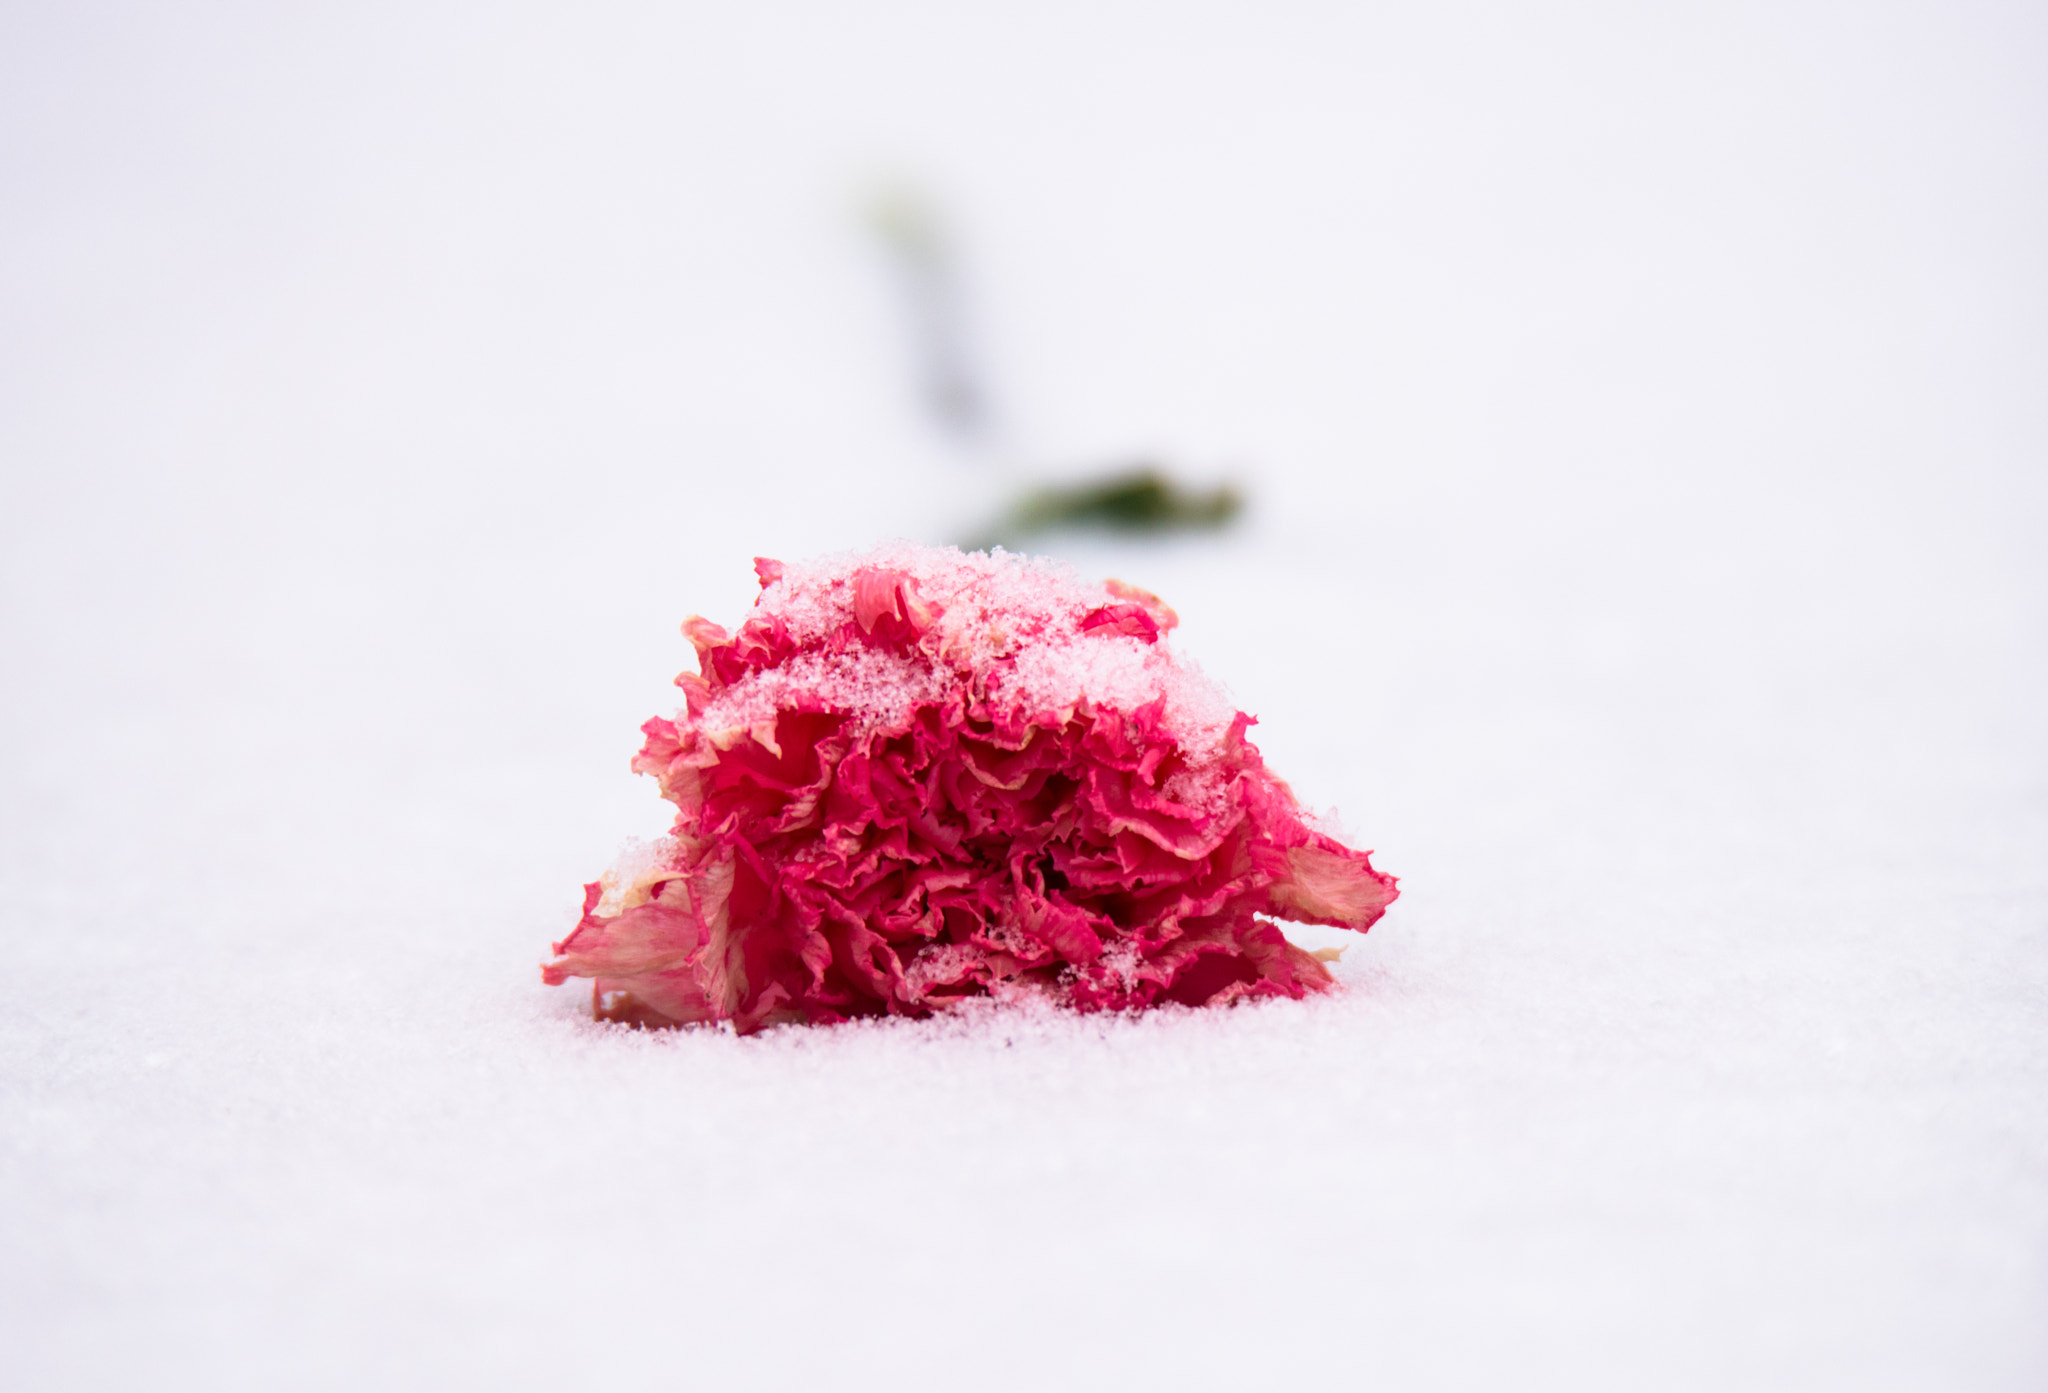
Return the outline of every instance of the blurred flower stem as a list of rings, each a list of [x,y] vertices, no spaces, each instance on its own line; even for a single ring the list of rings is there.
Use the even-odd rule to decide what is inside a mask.
[[[934,201],[913,184],[898,180],[883,187],[867,204],[868,219],[888,259],[908,323],[922,400],[935,427],[963,452],[989,463],[994,424],[990,395],[971,347],[961,275],[952,237]],[[1127,533],[1150,533],[1221,528],[1242,511],[1243,495],[1229,483],[1201,490],[1178,483],[1163,464],[1141,459],[1110,468],[1080,483],[1031,486],[965,544],[971,549],[1020,543],[1044,534],[1071,529],[1096,529]]]

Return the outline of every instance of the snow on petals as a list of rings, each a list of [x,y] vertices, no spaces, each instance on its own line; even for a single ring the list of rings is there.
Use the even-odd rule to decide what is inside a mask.
[[[678,678],[686,709],[646,723],[634,770],[653,776],[678,811],[670,837],[631,849],[586,895],[583,916],[542,972],[548,984],[591,978],[598,1017],[650,1025],[729,1022],[743,1034],[785,1023],[933,1013],[972,997],[1044,997],[1084,1010],[1125,1010],[1321,992],[1333,982],[1322,961],[1286,940],[1274,918],[1368,930],[1398,893],[1368,858],[1313,825],[1244,735],[1251,722],[1165,640],[1179,619],[1156,595],[1115,581],[1092,586],[1046,560],[900,545],[797,565],[757,559],[761,595],[736,633],[694,616],[683,625],[700,667]]]

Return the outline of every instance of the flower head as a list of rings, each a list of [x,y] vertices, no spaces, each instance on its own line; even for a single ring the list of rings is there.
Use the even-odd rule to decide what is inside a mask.
[[[1249,996],[1300,996],[1332,985],[1323,961],[1286,940],[1273,918],[1367,930],[1396,895],[1393,878],[1307,821],[1288,787],[1270,773],[1244,734],[1251,722],[1165,640],[1178,616],[1155,596],[1116,581],[1086,585],[1051,563],[1008,555],[902,546],[800,566],[757,560],[762,593],[736,634],[697,617],[684,622],[700,671],[679,676],[686,709],[648,722],[633,769],[653,776],[679,810],[669,837],[633,848],[585,894],[584,916],[543,970],[546,982],[591,977],[599,1017],[649,1024],[731,1021],[738,1030],[884,1014],[924,1015],[975,997],[1044,996],[1086,1011],[1225,1002]]]

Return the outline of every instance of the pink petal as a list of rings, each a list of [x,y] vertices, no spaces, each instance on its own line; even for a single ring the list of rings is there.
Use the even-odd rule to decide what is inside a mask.
[[[795,566],[757,558],[762,595],[737,633],[694,616],[683,624],[701,671],[679,677],[685,711],[647,722],[634,769],[654,777],[678,811],[669,842],[587,890],[584,915],[543,972],[548,983],[590,977],[599,1017],[649,1026],[729,1020],[739,1031],[882,1014],[927,1014],[975,996],[1050,995],[1083,1011],[1304,995],[1333,985],[1324,963],[1286,941],[1272,918],[1366,930],[1397,894],[1361,853],[1308,826],[1289,788],[1269,773],[1245,734],[1251,723],[1164,642],[1178,618],[1158,597],[1116,581],[1093,587],[1019,558],[900,548],[876,555]]]

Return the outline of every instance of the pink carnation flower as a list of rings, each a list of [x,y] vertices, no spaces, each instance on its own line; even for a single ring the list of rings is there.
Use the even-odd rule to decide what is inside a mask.
[[[702,672],[679,676],[687,710],[648,721],[634,770],[653,775],[679,811],[668,838],[633,848],[586,893],[583,918],[543,970],[547,983],[590,977],[599,1018],[655,1025],[729,1021],[743,1034],[782,1023],[932,1013],[970,998],[1044,996],[1083,1010],[1120,1010],[1321,992],[1333,983],[1322,959],[1288,942],[1273,918],[1367,930],[1396,896],[1394,879],[1307,821],[1288,786],[1270,773],[1244,734],[1252,722],[1164,640],[1178,618],[1152,594],[1113,581],[1089,586],[1043,560],[906,546],[798,567],[757,560],[762,593],[737,635],[698,617],[684,622]]]

